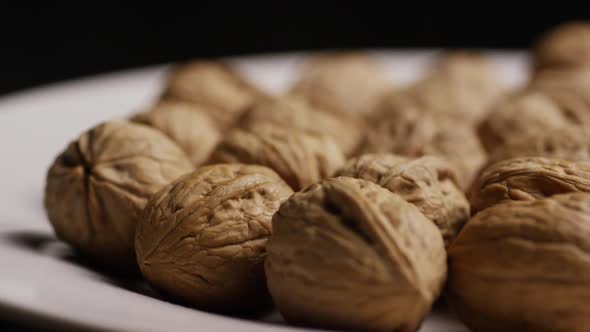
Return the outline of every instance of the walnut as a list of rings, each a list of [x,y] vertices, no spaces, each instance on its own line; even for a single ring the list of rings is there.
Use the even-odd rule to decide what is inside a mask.
[[[390,154],[366,154],[351,160],[335,175],[360,178],[377,184],[401,196],[404,200],[417,206],[421,212],[437,226],[441,232],[446,246],[448,246],[460,230],[469,217],[469,204],[463,192],[459,189],[456,172],[446,160],[437,157],[429,156],[414,159],[406,158]]]
[[[211,110],[210,114],[220,127],[226,127],[231,126],[243,110],[262,94],[258,89],[246,81],[228,65],[213,61],[196,61],[176,67],[168,77],[167,87],[162,98],[176,99],[208,106]]]
[[[269,124],[261,124],[250,130],[235,129],[228,133],[212,154],[210,163],[234,162],[264,165],[274,170],[296,191],[331,175],[345,163],[344,156],[338,145],[330,137],[310,135],[298,130]]]
[[[304,99],[291,96],[271,98],[263,98],[245,111],[238,124],[241,127],[246,129],[255,127],[261,123],[270,123],[301,130],[313,135],[327,135],[333,138],[338,143],[342,150],[346,155],[350,155],[354,153],[362,140],[364,132],[364,127],[361,119],[350,113],[327,111],[313,105]]]
[[[486,157],[485,153],[474,130],[468,126],[457,126],[455,121],[436,117],[432,114],[424,111],[411,104],[399,104],[395,101],[391,103],[385,98],[379,108],[369,114],[367,120],[369,128],[362,150],[363,153],[392,153],[412,157],[417,157],[425,155],[433,155],[445,157],[458,170],[461,177],[459,179],[461,188],[466,188],[485,161]]]
[[[268,297],[266,289],[263,264],[266,254],[265,247],[271,232],[271,218],[281,203],[292,194],[292,190],[271,170],[265,167],[234,164],[221,164],[203,167],[178,179],[158,192],[148,203],[137,229],[135,245],[138,263],[144,276],[154,288],[169,296],[200,308],[215,311],[237,311],[252,310],[264,304]]]
[[[590,313],[586,306],[590,291],[588,287],[590,240],[590,195],[586,193],[568,193],[534,201],[520,202],[511,202],[494,206],[481,212],[468,222],[449,250],[449,268],[448,297],[452,306],[466,324],[475,331],[487,332],[498,331],[535,331],[568,332],[587,331],[590,324]]]
[[[268,254],[265,264],[268,285],[272,298],[285,319],[291,323],[317,327],[364,331],[416,331],[439,293],[446,277],[446,255],[442,238],[439,231],[417,208],[400,197],[377,185],[364,180],[345,177],[338,177],[325,180],[293,195],[284,203],[273,217],[273,233],[267,247]]]
[[[387,97],[390,104],[395,100],[406,104],[410,103],[423,111],[432,113],[436,116],[452,118],[457,123],[474,124],[480,121],[485,115],[490,107],[503,93],[504,89],[494,75],[493,69],[486,59],[476,54],[456,52],[448,55],[441,60],[430,74],[422,80],[403,90],[394,92]]]
[[[530,89],[543,91],[564,90],[576,93],[578,95],[587,101],[590,100],[590,62],[588,65],[583,67],[549,68],[534,72],[528,87]]]
[[[538,42],[534,50],[536,60],[536,68],[577,66],[584,65],[590,65],[590,23],[586,22],[570,22],[561,25],[548,32]]]
[[[490,156],[488,161],[490,164],[495,162],[518,157],[530,157],[535,156],[555,158],[573,161],[579,161],[590,160],[590,131],[586,129],[574,128],[562,128],[528,133],[515,137],[505,143],[502,149],[497,149]]]
[[[590,192],[590,163],[563,161],[565,160],[537,157],[523,157],[502,161],[492,165],[484,170],[471,189],[470,198],[472,212],[476,212],[505,201],[533,200],[562,193],[573,192]]]
[[[135,266],[133,239],[138,218],[149,197],[171,181],[184,174],[190,172],[193,168],[185,153],[173,142],[160,132],[146,126],[125,122],[114,121],[101,124],[84,133],[67,147],[57,158],[47,173],[44,202],[48,217],[58,237],[104,266],[117,268]]]
[[[524,134],[529,134],[533,132],[546,131],[562,128],[583,127],[590,125],[590,103],[586,103],[581,96],[570,90],[562,89],[552,89],[545,91],[527,91],[516,95],[504,102],[499,104],[490,112],[488,116],[478,127],[478,134],[487,151],[492,152],[503,148],[507,141]]]
[[[315,103],[329,109],[334,109],[352,113],[365,112],[371,109],[380,96],[391,88],[391,84],[383,74],[383,69],[369,55],[360,53],[328,53],[314,56],[305,63],[302,70],[301,76],[291,90],[292,94],[306,97]]]
[[[202,107],[198,105],[189,103],[168,101],[162,101],[147,111],[136,114],[131,118],[131,121],[148,125],[160,130],[179,145],[187,154],[190,159],[195,165],[199,165],[206,161],[216,145],[221,138],[221,134],[219,130],[206,112],[202,111]]]

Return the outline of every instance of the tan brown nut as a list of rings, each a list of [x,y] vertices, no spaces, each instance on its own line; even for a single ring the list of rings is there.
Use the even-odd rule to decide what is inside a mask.
[[[272,232],[271,218],[281,203],[292,194],[292,190],[270,169],[259,166],[235,164],[219,164],[199,168],[195,172],[180,178],[161,190],[148,202],[137,230],[135,245],[138,263],[145,278],[155,289],[177,300],[207,310],[228,312],[233,311],[257,311],[269,300],[265,284],[263,263],[266,255],[266,242]]]
[[[489,164],[508,159],[520,157],[530,157],[537,156],[562,159],[572,161],[581,161],[590,160],[590,130],[578,128],[562,128],[557,129],[533,132],[517,136],[507,142],[502,149],[497,149],[490,155],[488,160]]]
[[[237,125],[246,129],[255,127],[262,123],[270,123],[303,131],[313,135],[326,135],[332,137],[341,148],[345,155],[352,155],[357,149],[363,138],[364,132],[364,126],[361,118],[354,115],[355,114],[333,111],[327,111],[316,106],[304,99],[291,96],[282,96],[284,97],[262,98],[246,110]]]
[[[261,124],[249,130],[235,129],[228,133],[213,153],[210,161],[211,163],[236,162],[248,164],[257,164],[266,166],[274,170],[296,191],[331,175],[345,163],[344,156],[338,145],[330,137],[310,135],[301,131],[270,124]]]
[[[410,157],[417,157],[425,155],[434,155],[443,157],[450,161],[459,173],[460,188],[467,188],[476,174],[487,158],[474,130],[470,126],[459,125],[454,121],[443,118],[439,118],[411,104],[405,104],[401,106],[395,102],[384,99],[379,107],[368,115],[367,122],[369,127],[363,147],[363,153],[392,153]]]
[[[210,114],[219,126],[224,128],[232,125],[243,110],[262,94],[258,89],[244,79],[230,66],[221,62],[200,60],[177,66],[169,75],[166,89],[163,95],[163,99],[175,99],[193,103],[202,104],[211,108]]]
[[[335,174],[339,176],[345,176],[363,179],[377,184],[397,194],[408,202],[413,204],[429,219],[438,227],[443,237],[446,246],[448,246],[469,218],[469,204],[466,197],[459,188],[456,172],[447,161],[439,157],[427,156],[414,159],[388,154],[366,154],[359,157],[349,160],[343,168]]]
[[[560,25],[546,33],[538,42],[534,50],[536,68],[559,67],[567,67],[585,65],[590,64],[590,22],[569,22],[564,24]]]
[[[138,113],[131,117],[131,121],[151,126],[161,131],[174,141],[186,152],[193,164],[198,166],[204,162],[209,158],[210,154],[221,138],[221,133],[206,111],[203,110],[204,106],[182,102],[174,101],[162,101],[152,107],[147,111]]]
[[[127,122],[111,121],[99,125],[85,132],[68,146],[56,159],[47,174],[44,203],[48,217],[58,237],[99,263],[109,267],[132,269],[135,265],[133,242],[137,222],[140,214],[151,195],[176,178],[193,170],[193,166],[184,152],[173,142],[157,130],[144,126]]]
[[[272,297],[283,317],[290,323],[315,327],[362,331],[390,331],[411,332],[417,330],[437,297],[446,278],[446,253],[440,232],[415,206],[376,184],[360,179],[340,177],[325,180],[295,194],[284,203],[273,217],[273,234],[267,246],[268,254],[265,265],[269,289]]]
[[[567,192],[590,192],[590,163],[582,162],[574,162],[557,159],[538,157],[523,157],[510,159],[493,164],[484,170],[471,189],[470,200],[473,214],[497,204],[508,201],[533,200]]]
[[[541,131],[547,131],[561,128],[586,127],[590,126],[590,99],[587,103],[582,96],[569,89],[552,89],[548,90],[532,90],[517,94],[499,104],[490,112],[485,120],[478,126],[478,134],[482,143],[489,153],[503,148],[507,141],[519,136]]]
[[[519,332],[528,331],[551,332],[586,332],[590,324],[590,310],[587,305],[590,292],[588,285],[590,272],[590,193],[568,193],[533,201],[499,204],[483,211],[468,222],[449,250],[449,278],[447,295],[453,308],[459,316],[474,332]]]
[[[387,92],[391,87],[391,82],[387,79],[378,63],[367,54],[359,53],[326,53],[313,56],[304,63],[301,75],[291,90],[292,94],[306,97],[315,104],[325,108],[354,113],[364,113],[371,109],[383,93]]]

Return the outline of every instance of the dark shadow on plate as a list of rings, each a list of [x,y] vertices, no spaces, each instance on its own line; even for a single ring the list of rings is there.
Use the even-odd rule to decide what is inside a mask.
[[[56,238],[54,235],[47,232],[28,230],[1,233],[0,236],[17,247],[46,256],[50,256],[81,268],[91,273],[92,277],[125,290],[138,294],[192,309],[203,310],[194,307],[158,292],[153,289],[143,280],[137,267],[129,271],[117,271],[96,263],[74,250],[66,244]],[[210,312],[213,314],[218,314],[246,320],[256,320],[262,323],[280,324],[281,319],[277,317],[269,301],[269,305],[251,312],[237,312],[225,313]]]

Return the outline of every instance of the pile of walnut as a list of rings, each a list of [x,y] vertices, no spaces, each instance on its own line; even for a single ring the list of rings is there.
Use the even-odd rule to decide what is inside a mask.
[[[534,50],[535,66],[531,81],[522,91],[507,91],[494,75],[494,67],[481,55],[454,52],[442,58],[424,78],[408,87],[396,87],[385,77],[377,61],[366,54],[324,54],[307,61],[293,87],[283,95],[270,96],[242,78],[231,66],[213,61],[199,61],[175,68],[159,101],[150,108],[125,120],[108,121],[83,133],[59,155],[47,174],[45,208],[57,235],[95,263],[114,271],[141,272],[153,289],[169,299],[212,312],[257,312],[275,305],[289,324],[363,331],[416,331],[442,293],[462,321],[475,331],[588,331],[590,318],[590,228],[590,24],[578,23],[559,27],[540,40]]]

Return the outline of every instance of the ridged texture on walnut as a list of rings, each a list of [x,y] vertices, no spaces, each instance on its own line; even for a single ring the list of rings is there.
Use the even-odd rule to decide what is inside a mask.
[[[583,161],[590,160],[590,131],[586,129],[569,128],[558,129],[534,132],[518,136],[506,143],[502,149],[497,149],[490,156],[488,161],[490,164],[495,162],[518,157],[532,157],[536,156],[562,159],[572,161]]]
[[[271,233],[271,218],[281,203],[292,194],[292,190],[271,170],[265,167],[234,164],[221,164],[203,167],[175,181],[160,191],[148,202],[141,221],[138,225],[135,244],[138,263],[144,276],[154,288],[174,298],[203,309],[217,311],[250,311],[259,309],[268,299],[265,283],[263,263],[266,255],[266,242]]]
[[[446,276],[446,255],[442,238],[436,227],[416,207],[380,186],[364,180],[344,177],[325,180],[295,194],[284,203],[273,217],[273,234],[267,246],[268,254],[265,266],[269,289],[276,305],[287,321],[294,324],[359,331],[416,331],[439,293]]]
[[[475,124],[484,117],[490,107],[503,93],[504,89],[495,76],[494,69],[485,58],[475,53],[455,52],[447,55],[438,63],[427,77],[406,89],[401,91],[398,97],[408,100],[424,111],[431,112],[438,116],[448,117],[457,121],[462,124]]]
[[[587,304],[590,297],[588,278],[590,274],[590,195],[585,193],[568,193],[530,202],[511,202],[494,206],[480,213],[468,222],[449,250],[449,278],[447,295],[452,306],[459,316],[474,332],[523,332],[528,331],[551,332],[586,332],[590,324],[590,309]]]
[[[537,44],[534,51],[535,55],[536,68],[578,66],[585,65],[590,65],[590,22],[574,22],[564,24],[548,32]]]
[[[415,205],[429,219],[434,222],[441,232],[446,246],[448,246],[460,230],[469,217],[469,204],[466,197],[459,188],[455,170],[448,162],[438,157],[428,156],[415,159],[406,158],[390,154],[367,154],[349,161],[336,175],[363,179],[377,184],[399,195],[406,201]]]
[[[244,79],[228,65],[213,61],[195,61],[175,68],[169,75],[167,85],[163,98],[178,99],[183,101],[205,105],[215,109],[209,113],[220,127],[227,127],[232,125],[239,116],[242,111],[261,95],[260,91]]]
[[[325,110],[314,105],[302,98],[298,98],[293,96],[283,96],[285,97],[267,98],[261,99],[246,110],[240,119],[238,125],[243,128],[247,129],[252,128],[262,123],[268,123],[301,130],[313,135],[326,135],[332,137],[338,143],[342,150],[347,155],[351,155],[356,151],[364,135],[364,126],[361,118],[350,113],[339,112],[334,110],[330,111]]]
[[[439,118],[428,112],[423,111],[415,105],[409,104],[400,105],[395,101],[384,99],[379,107],[368,116],[367,120],[369,128],[362,149],[363,153],[392,153],[412,157],[427,155],[441,156],[449,160],[458,171],[461,188],[467,188],[477,172],[484,163],[486,158],[485,153],[474,130],[468,126],[457,126],[455,121],[445,118]]]
[[[133,239],[138,218],[149,197],[173,180],[194,169],[186,155],[177,145],[160,132],[146,126],[124,122],[112,122],[101,124],[84,133],[75,141],[69,144],[65,151],[59,155],[47,173],[44,202],[48,217],[58,237],[101,264],[110,267],[133,269],[135,265]]]
[[[221,138],[221,133],[209,116],[202,106],[182,102],[162,101],[145,112],[135,114],[131,119],[131,121],[151,126],[161,131],[177,143],[188,155],[194,165],[200,165],[208,159],[212,151]]]
[[[391,83],[386,79],[383,69],[368,55],[360,53],[327,53],[313,57],[304,64],[300,78],[291,90],[292,94],[306,97],[315,104],[325,108],[354,113],[361,113],[370,111],[380,96],[391,88]]]
[[[528,91],[514,96],[504,102],[499,104],[490,112],[485,120],[478,126],[478,134],[486,150],[490,152],[503,148],[507,141],[524,134],[570,127],[588,127],[590,123],[590,102],[585,101],[583,96],[568,89],[550,89],[539,91]]]
[[[567,192],[590,192],[590,163],[582,162],[573,162],[556,159],[537,157],[522,157],[503,161],[492,165],[484,170],[471,189],[470,200],[473,214],[492,206],[507,201],[533,200]]]
[[[310,135],[298,130],[286,128],[269,124],[261,124],[249,130],[235,129],[228,133],[213,153],[210,163],[233,162],[264,165],[274,170],[296,191],[331,175],[345,163],[344,156],[338,145],[330,137]]]

